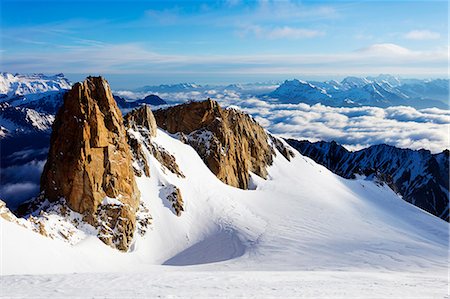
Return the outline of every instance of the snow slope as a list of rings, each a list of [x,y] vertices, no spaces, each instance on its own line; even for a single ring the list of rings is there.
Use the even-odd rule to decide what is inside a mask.
[[[153,217],[152,224],[146,235],[137,235],[130,252],[122,253],[106,246],[94,236],[88,236],[74,246],[60,240],[49,239],[1,218],[1,275],[40,274],[36,276],[2,276],[4,295],[27,294],[27,283],[33,283],[46,294],[77,297],[83,294],[121,297],[126,296],[162,295],[197,296],[204,287],[211,292],[225,292],[225,286],[234,288],[235,295],[270,296],[295,296],[301,289],[307,292],[318,291],[326,285],[336,290],[322,290],[325,295],[369,294],[377,283],[382,285],[375,294],[385,295],[406,294],[445,294],[449,224],[405,202],[388,188],[363,179],[349,180],[341,178],[309,159],[297,154],[289,163],[279,152],[270,168],[268,181],[252,175],[253,190],[240,190],[221,183],[208,169],[194,150],[159,129],[154,141],[175,156],[180,169],[187,178],[180,178],[166,170],[151,156],[151,177],[137,178],[143,201],[147,204]],[[169,184],[180,188],[185,204],[185,211],[178,218],[162,194]],[[108,274],[42,275],[74,272],[113,272]],[[78,293],[86,284],[94,287],[87,293]],[[115,274],[115,272],[138,272],[144,274]],[[244,293],[249,286],[256,292],[251,294]],[[347,285],[345,289],[338,288]]]
[[[29,276],[12,276],[4,277],[2,282],[3,290],[0,295],[7,298],[166,298],[301,298],[446,298],[447,282],[446,277],[431,273],[427,275],[415,273],[367,272],[329,271],[199,271],[178,267],[161,267],[152,268],[145,272],[129,273],[99,273]]]

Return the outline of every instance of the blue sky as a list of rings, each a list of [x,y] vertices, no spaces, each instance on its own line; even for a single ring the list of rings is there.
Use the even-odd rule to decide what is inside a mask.
[[[379,1],[375,2],[361,1],[241,1],[237,0],[219,1],[9,1],[1,0],[1,39],[0,50],[2,71],[28,73],[64,73],[76,80],[88,74],[107,75],[119,87],[132,87],[148,84],[186,82],[211,83],[249,82],[265,80],[281,80],[289,78],[339,78],[348,75],[369,75],[389,73],[406,77],[446,77],[448,66],[448,3],[444,1]]]

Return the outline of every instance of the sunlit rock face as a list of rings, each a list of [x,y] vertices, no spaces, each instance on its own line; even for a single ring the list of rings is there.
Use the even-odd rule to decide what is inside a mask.
[[[64,198],[69,208],[83,215],[86,221],[99,229],[99,237],[107,244],[122,250],[127,250],[132,240],[136,221],[135,213],[139,205],[140,194],[136,184],[132,167],[132,156],[127,142],[126,133],[121,113],[113,97],[107,81],[100,77],[88,77],[85,81],[75,84],[65,97],[63,105],[56,116],[51,137],[51,143],[47,161],[41,179],[41,190],[46,198],[52,202]]]
[[[222,181],[227,184],[244,189],[248,188],[250,171],[264,178],[267,178],[267,166],[272,165],[274,152],[269,140],[268,135],[262,127],[248,115],[235,109],[223,109],[217,102],[210,100],[199,102],[192,102],[153,112],[158,126],[172,134],[178,133],[181,140],[189,144],[197,151],[211,171]]]

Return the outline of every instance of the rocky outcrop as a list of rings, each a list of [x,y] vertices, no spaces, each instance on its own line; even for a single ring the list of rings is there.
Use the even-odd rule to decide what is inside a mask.
[[[180,177],[184,178],[185,177],[181,170],[180,169],[176,161],[176,158],[165,149],[158,145],[154,143],[150,143],[149,148],[151,153],[158,161],[162,166],[163,168],[163,172],[166,173],[166,169]]]
[[[403,199],[428,212],[449,222],[449,150],[436,154],[432,154],[427,150],[418,150],[402,149],[383,144],[374,146],[354,152],[349,151],[335,142],[320,142],[312,143],[308,141],[299,141],[292,139],[287,139],[288,143],[302,154],[311,158],[318,163],[323,165],[335,173],[346,178],[354,178],[357,173],[387,184],[392,190],[401,195]]]
[[[269,138],[264,129],[248,115],[235,109],[222,109],[216,101],[208,100],[200,102],[192,102],[160,110],[154,111],[157,125],[170,133],[180,133],[180,139],[193,147],[215,175],[226,184],[244,189],[248,189],[249,179],[249,173],[252,172],[264,178],[267,178],[267,166],[271,165],[273,161],[274,150],[269,143]]]
[[[151,110],[146,104],[126,114],[124,122],[127,129],[128,142],[132,151],[135,163],[133,165],[136,176],[140,176],[144,175],[148,177],[150,176],[149,163],[145,153],[144,148],[160,162],[163,167],[163,171],[166,169],[180,177],[184,177],[184,176],[176,162],[175,157],[152,141],[152,137],[155,137],[157,133],[157,125],[153,114]]]
[[[100,230],[99,236],[105,243],[124,251],[128,249],[132,240],[136,221],[135,214],[139,205],[140,194],[135,181],[132,166],[132,157],[127,142],[126,133],[121,114],[112,95],[107,81],[100,77],[88,77],[84,82],[76,83],[66,95],[63,104],[56,117],[53,127],[50,148],[47,161],[41,179],[41,190],[45,198],[54,203],[63,197],[69,208],[83,215],[84,220]]]
[[[130,112],[125,116],[124,121],[125,127],[127,128],[127,137],[129,146],[130,146],[135,163],[133,167],[135,174],[140,177],[140,176],[144,175],[148,177],[150,176],[150,172],[149,163],[143,148],[144,145],[129,131],[131,129],[135,131],[143,131],[142,133],[146,135],[148,139],[156,136],[157,128],[155,119],[151,110],[148,106],[145,105],[141,107]]]
[[[0,199],[0,217],[7,221],[12,222],[17,222],[17,217],[9,210],[4,201]]]
[[[286,147],[285,142],[269,134],[270,139],[275,148],[289,161],[291,160],[291,158],[295,157],[295,154],[293,150],[287,146]]]
[[[175,215],[180,216],[181,214],[184,210],[184,203],[182,198],[181,191],[175,186],[171,184],[169,184],[160,189],[162,190],[160,192],[160,197],[166,200],[167,200],[171,207],[171,208]]]
[[[125,115],[124,121],[126,128],[132,128],[138,131],[140,128],[144,128],[147,130],[150,137],[155,137],[157,133],[157,128],[156,121],[153,114],[151,110],[148,105],[143,105],[143,106],[132,111]]]

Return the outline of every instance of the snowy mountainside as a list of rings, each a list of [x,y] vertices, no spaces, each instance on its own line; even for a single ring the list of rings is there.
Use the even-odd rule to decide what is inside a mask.
[[[14,74],[3,72],[0,75],[0,94],[4,95],[3,99],[18,96],[22,96],[30,94],[42,93],[50,91],[63,91],[71,88],[71,83],[64,76],[64,74],[59,74],[52,76],[48,76],[41,74],[24,75],[22,74]]]
[[[35,110],[44,113],[54,115],[56,114],[58,110],[62,105],[65,95],[67,90],[54,92],[54,91],[33,94],[29,94],[25,96],[16,97],[9,99],[8,103],[16,107],[22,107]]]
[[[229,296],[247,296],[249,289],[259,288],[250,295],[257,297],[287,297],[310,290],[312,298],[321,295],[350,297],[361,296],[363,288],[368,295],[378,294],[382,297],[404,295],[440,295],[445,293],[447,264],[448,224],[404,201],[383,182],[358,178],[349,180],[338,176],[319,164],[297,152],[284,141],[263,133],[273,151],[273,160],[267,168],[266,180],[251,172],[248,189],[235,188],[225,184],[213,173],[199,153],[178,135],[157,128],[149,107],[142,107],[125,116],[124,123],[133,160],[134,178],[140,193],[133,239],[127,251],[119,251],[101,242],[98,228],[87,224],[81,215],[70,210],[64,202],[33,201],[41,204],[26,218],[17,219],[0,203],[0,225],[2,229],[0,264],[2,279],[2,293],[9,297],[25,295],[30,297],[51,292],[59,296],[148,297],[161,295],[180,297],[225,294]],[[100,203],[103,213],[124,205],[120,198],[106,195]],[[204,110],[196,110],[200,119],[204,119]],[[190,115],[187,124],[196,118]],[[91,122],[93,130],[98,122]],[[329,290],[330,285],[340,291]]]
[[[362,179],[350,180],[341,178],[308,158],[296,153],[289,163],[280,152],[275,156],[267,181],[252,174],[253,190],[243,190],[223,184],[206,166],[193,148],[172,137],[159,129],[153,142],[173,155],[184,177],[165,170],[162,164],[148,152],[144,151],[150,166],[150,176],[135,177],[141,193],[141,200],[149,209],[152,218],[150,226],[144,235],[137,234],[129,252],[123,254],[105,245],[94,235],[78,233],[73,235],[83,237],[72,245],[66,241],[44,237],[30,230],[0,218],[2,229],[2,274],[13,274],[124,271],[142,271],[157,264],[178,265],[196,265],[197,269],[272,270],[349,270],[353,269],[366,270],[382,269],[386,271],[435,271],[441,273],[446,270],[448,224],[405,202],[385,185]],[[173,211],[162,190],[169,184],[180,188],[184,202],[184,212],[178,217]],[[53,220],[45,227],[49,229],[63,227],[64,220],[47,217]]]
[[[0,126],[1,134],[0,138],[4,137],[8,135],[23,133],[38,132],[49,132],[52,124],[54,120],[54,115],[49,114],[36,111],[32,109],[21,107],[15,107],[5,102],[0,104]]]
[[[386,183],[407,201],[448,222],[449,219],[449,150],[436,154],[432,154],[426,150],[418,150],[402,149],[383,144],[373,146],[354,152],[350,152],[335,142],[320,142],[298,141],[294,139],[287,139],[288,143],[304,155],[323,165],[335,173],[345,178],[353,178],[357,175],[364,175]]]
[[[27,75],[6,73],[4,72],[0,74],[0,97],[1,105],[0,110],[1,128],[2,134],[1,138],[15,134],[32,131],[48,131],[54,119],[56,112],[62,104],[64,95],[71,87],[71,82],[61,74],[50,76],[39,74]]]

